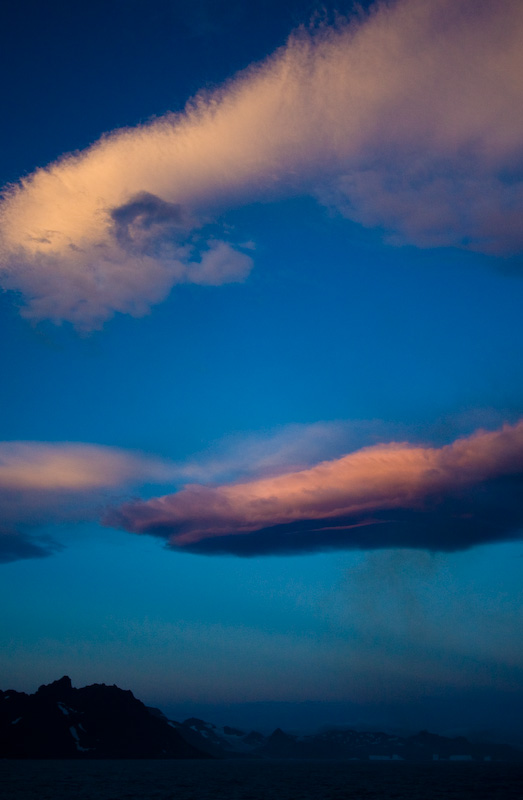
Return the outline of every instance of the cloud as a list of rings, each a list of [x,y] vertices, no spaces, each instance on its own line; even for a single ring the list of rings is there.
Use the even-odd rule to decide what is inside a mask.
[[[289,424],[259,433],[239,433],[225,438],[213,446],[207,446],[205,452],[177,466],[177,483],[197,482],[202,483],[231,482],[256,477],[275,475],[304,468],[325,459],[330,458],[373,441],[380,441],[400,429],[399,425],[386,424],[377,420],[337,420],[303,424]]]
[[[0,490],[84,491],[112,487],[144,480],[163,480],[170,472],[163,462],[114,448],[78,443],[50,443],[15,441],[11,442],[0,442]]]
[[[110,497],[130,486],[150,482],[162,482],[173,476],[172,468],[163,462],[137,454],[102,446],[76,443],[0,442],[0,514],[2,521],[0,532],[0,563],[21,559],[47,556],[60,549],[60,545],[35,533],[35,529],[46,523],[98,518]]]
[[[40,537],[34,538],[29,534],[0,530],[0,564],[26,559],[41,558],[49,556],[62,549],[59,544],[47,538]]]
[[[523,206],[523,110],[521,76],[523,69],[523,7],[519,0],[401,0],[377,3],[367,16],[313,32],[297,31],[286,45],[260,65],[254,65],[215,93],[198,96],[181,115],[167,115],[146,125],[112,132],[81,153],[69,155],[7,188],[0,213],[0,265],[2,286],[21,292],[27,302],[23,314],[32,319],[71,320],[78,328],[98,327],[116,311],[140,315],[165,298],[174,284],[189,281],[214,285],[246,279],[253,259],[226,236],[208,239],[205,226],[226,209],[255,200],[309,193],[362,225],[382,227],[390,242],[430,246],[457,246],[499,255],[518,253],[523,249],[521,214]]]
[[[277,476],[218,486],[189,485],[177,493],[144,501],[128,503],[106,515],[106,523],[136,533],[153,535],[165,539],[169,547],[203,553],[230,553],[239,555],[288,554],[334,549],[373,549],[402,547],[447,551],[462,550],[484,542],[502,541],[520,537],[523,527],[523,508],[520,501],[523,484],[523,420],[492,432],[480,431],[439,448],[405,443],[380,444],[355,451],[341,458],[325,461],[307,469],[285,472]]]
[[[154,243],[155,238],[154,234],[157,229],[175,232],[183,226],[183,211],[179,205],[166,202],[147,192],[140,192],[128,202],[116,208],[112,209],[110,214],[115,226],[114,231],[116,238],[124,247],[134,246],[143,251],[149,242]]]

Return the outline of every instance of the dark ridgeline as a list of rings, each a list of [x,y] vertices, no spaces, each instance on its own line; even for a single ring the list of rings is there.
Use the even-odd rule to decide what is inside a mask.
[[[96,684],[79,689],[74,689],[68,676],[42,687],[33,695],[14,691],[0,692],[0,758],[109,759],[219,759],[230,758],[383,761],[425,762],[474,761],[523,762],[523,752],[506,745],[469,742],[465,737],[448,738],[424,731],[407,737],[384,733],[337,728],[301,736],[285,733],[279,728],[267,737],[255,731],[247,732],[228,726],[220,727],[196,718],[191,718],[182,723],[168,720],[160,710],[145,706],[131,692],[103,684]]]
[[[246,757],[250,758],[357,761],[435,762],[466,761],[483,762],[488,761],[523,762],[523,752],[507,745],[488,743],[473,743],[462,737],[449,738],[423,731],[415,735],[406,737],[382,732],[361,731],[345,728],[327,729],[310,735],[295,735],[284,732],[279,728],[267,737],[255,731],[247,732],[227,726],[222,728],[197,718],[191,718],[182,723],[171,722],[187,741],[216,758]]]
[[[51,684],[42,686],[32,696],[14,691],[0,692],[0,758],[153,758],[208,758],[209,756],[190,745],[166,720],[153,715],[145,705],[134,697],[132,692],[103,684],[96,684],[79,689],[72,688],[70,677],[65,677]]]
[[[402,761],[409,762],[448,761],[516,761],[523,762],[523,753],[507,745],[488,743],[472,743],[464,737],[451,738],[423,731],[415,735],[406,737],[377,731],[359,731],[351,729],[329,729],[313,735],[294,736],[277,729],[268,739],[259,752],[266,757],[277,757],[305,759],[350,759],[362,761]]]

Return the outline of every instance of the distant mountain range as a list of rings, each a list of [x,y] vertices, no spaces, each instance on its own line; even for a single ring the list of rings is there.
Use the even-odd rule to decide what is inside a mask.
[[[69,677],[64,677],[50,684],[42,686],[32,695],[11,690],[0,693],[0,758],[151,759],[265,758],[278,759],[322,759],[378,761],[390,760],[415,762],[439,760],[464,761],[523,761],[523,752],[507,745],[479,743],[472,743],[463,737],[449,738],[423,731],[414,736],[405,737],[379,732],[333,729],[299,737],[277,729],[270,736],[226,726],[220,727],[196,718],[190,718],[181,723],[168,719],[160,710],[147,707],[130,692],[103,684],[96,684],[79,689],[73,688]]]

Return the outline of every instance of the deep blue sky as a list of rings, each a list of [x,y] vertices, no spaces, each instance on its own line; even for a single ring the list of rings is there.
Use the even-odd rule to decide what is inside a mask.
[[[521,703],[521,480],[523,461],[518,421],[523,415],[521,180],[523,123],[510,103],[515,85],[508,31],[523,23],[515,2],[483,3],[458,56],[470,70],[451,96],[444,90],[445,64],[456,58],[452,43],[472,13],[473,2],[434,3],[434,17],[418,20],[411,0],[395,3],[375,21],[354,23],[370,33],[361,54],[342,20],[332,35],[337,13],[356,14],[351,3],[277,2],[114,0],[86,4],[21,2],[6,8],[1,26],[3,75],[0,182],[11,184],[71,152],[82,152],[104,134],[128,126],[137,143],[136,126],[183,108],[202,89],[222,109],[246,88],[244,110],[216,122],[208,99],[189,129],[186,156],[172,155],[182,138],[175,133],[157,170],[152,128],[142,128],[144,146],[118,161],[122,136],[101,166],[88,154],[85,183],[71,160],[62,162],[55,187],[38,194],[33,179],[3,206],[0,229],[1,280],[0,443],[0,477],[2,600],[0,686],[29,691],[66,673],[78,684],[113,682],[175,715],[196,712],[241,724],[303,726],[334,722],[517,730],[503,710]],[[315,483],[320,505],[307,515],[286,496],[255,525],[241,498],[254,487],[268,508],[297,472],[365,448],[375,446],[376,477],[369,473],[342,505],[332,505],[329,485]],[[311,63],[332,60],[332,73],[307,72],[304,42],[281,57],[289,67],[280,95],[278,68],[263,67],[221,92],[223,82],[284,46],[291,31],[314,20]],[[385,502],[381,495],[403,463],[383,468],[384,444],[404,442],[430,460],[441,446],[455,448],[411,477]],[[382,531],[392,522],[390,538],[317,540],[303,549],[299,543],[306,526],[359,525]],[[209,255],[207,278],[173,278],[162,302],[148,294],[170,257],[190,270]],[[492,91],[499,100],[496,124],[474,112],[483,62],[495,65]],[[380,70],[387,72],[388,30],[406,57],[382,98]],[[432,30],[439,31],[432,60],[408,61]],[[452,443],[479,430],[497,432],[509,425],[499,439],[474,439],[470,449]],[[88,226],[83,197],[94,198],[101,239]],[[225,280],[214,258],[222,244],[233,275]],[[268,555],[236,545],[269,537]],[[446,476],[436,489],[420,484],[439,471]],[[126,303],[127,268],[139,287]],[[178,494],[187,483],[203,485],[196,496]],[[367,511],[358,510],[363,490],[373,496]],[[212,554],[215,535],[225,542],[222,555]],[[424,106],[424,85],[424,75],[435,96]],[[279,475],[276,490],[255,482]],[[130,304],[143,298],[146,306],[135,316]],[[341,111],[334,84],[343,95],[351,99]],[[293,144],[280,147],[290,123]],[[434,131],[430,107],[441,108]],[[170,494],[166,510],[154,498]],[[213,504],[227,496],[226,513]],[[478,47],[494,48],[481,59]]]

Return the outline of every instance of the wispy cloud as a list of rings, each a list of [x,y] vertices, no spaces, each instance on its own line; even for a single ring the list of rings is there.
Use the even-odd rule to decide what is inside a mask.
[[[12,442],[0,442],[0,489],[9,490],[78,491],[112,487],[144,480],[162,480],[171,474],[170,470],[162,461],[109,447],[79,443],[50,443],[16,441]]]
[[[145,533],[165,539],[170,547],[205,553],[231,553],[242,555],[309,552],[328,549],[405,547],[449,551],[464,549],[483,542],[501,541],[520,536],[523,529],[523,512],[520,501],[523,478],[523,421],[491,432],[479,431],[440,448],[402,443],[393,443],[371,446],[306,469],[218,487],[190,485],[175,494],[127,504],[107,515],[106,523],[136,533]]]
[[[29,533],[0,528],[0,564],[21,560],[47,557],[62,549],[60,544],[46,537],[34,537]]]
[[[290,424],[256,433],[237,433],[207,447],[205,452],[198,454],[193,458],[173,466],[173,477],[176,470],[176,482],[183,485],[189,482],[208,483],[229,482],[264,476],[275,476],[291,471],[305,468],[325,459],[329,459],[372,442],[380,442],[397,434],[400,426],[376,420],[337,420],[303,424]]]
[[[114,499],[129,487],[137,484],[163,482],[173,477],[173,469],[166,462],[104,446],[74,443],[8,442],[0,442],[0,563],[25,558],[43,557],[61,549],[59,544],[37,534],[38,528],[45,523],[98,518],[109,499]]]
[[[518,0],[400,0],[394,3],[378,3],[366,18],[310,33],[300,30],[268,60],[251,68],[214,94],[197,97],[181,115],[170,115],[143,126],[114,132],[79,154],[67,156],[7,189],[0,214],[0,257],[2,286],[20,291],[26,298],[25,316],[34,319],[70,320],[80,328],[95,328],[116,311],[140,315],[166,296],[174,284],[186,281],[216,285],[245,279],[252,266],[252,257],[225,235],[211,237],[205,226],[223,210],[254,199],[309,193],[364,225],[383,227],[391,242],[427,246],[454,245],[499,255],[522,251],[521,213],[523,206],[523,110],[521,76],[523,69],[523,7]]]

